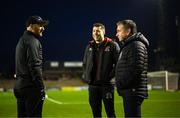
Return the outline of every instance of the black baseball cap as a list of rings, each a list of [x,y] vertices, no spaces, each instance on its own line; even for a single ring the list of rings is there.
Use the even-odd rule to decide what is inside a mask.
[[[43,26],[47,26],[49,23],[49,21],[48,20],[44,20],[39,16],[30,16],[26,22],[26,24],[27,28],[30,24],[39,24]]]

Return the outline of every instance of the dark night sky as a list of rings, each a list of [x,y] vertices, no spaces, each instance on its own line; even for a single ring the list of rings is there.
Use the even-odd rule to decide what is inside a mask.
[[[25,27],[25,22],[28,17],[32,15],[40,15],[43,19],[47,19],[51,22],[48,27],[44,33],[44,37],[42,39],[43,51],[44,57],[44,61],[52,60],[63,61],[67,60],[70,61],[81,61],[83,57],[84,49],[88,42],[91,38],[91,34],[92,24],[95,22],[102,22],[106,27],[106,36],[113,38],[115,38],[116,24],[117,20],[131,19],[136,22],[138,27],[138,31],[142,32],[149,40],[151,45],[150,52],[156,47],[157,39],[157,27],[158,9],[159,5],[158,0],[71,0],[40,0],[32,1],[34,0],[26,1],[28,0],[10,1],[6,0],[5,2],[0,5],[1,16],[0,20],[1,24],[1,28],[0,59],[0,71],[5,72],[14,72],[14,65],[15,47],[18,40],[24,31]],[[149,57],[152,58],[152,56]]]

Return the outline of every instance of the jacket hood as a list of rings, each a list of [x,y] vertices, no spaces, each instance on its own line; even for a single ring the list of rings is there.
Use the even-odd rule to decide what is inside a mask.
[[[146,47],[149,47],[149,42],[145,36],[139,32],[139,33],[136,34],[137,39],[146,45]]]
[[[149,42],[142,33],[139,32],[134,34],[133,35],[126,39],[120,42],[121,45],[127,44],[132,41],[140,41],[144,44],[145,44],[146,47],[149,47]]]

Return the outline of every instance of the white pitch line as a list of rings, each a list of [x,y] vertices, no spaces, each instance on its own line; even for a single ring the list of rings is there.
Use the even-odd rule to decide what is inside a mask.
[[[56,100],[49,98],[45,98],[48,100],[52,102],[57,104],[62,105],[63,103]]]
[[[71,103],[61,102],[57,100],[51,99],[53,98],[48,97],[48,95],[46,95],[46,99],[52,102],[60,105],[65,104],[89,104],[86,102],[75,102]]]
[[[45,98],[48,100],[52,102],[60,105],[64,104],[68,105],[69,104],[89,104],[85,102],[80,102],[68,103],[58,101],[51,98]]]
[[[48,97],[48,95],[45,95],[46,99],[54,103],[61,105],[64,103],[61,102]]]
[[[63,104],[70,105],[74,104],[74,105],[78,104],[76,105],[81,104],[90,104],[87,102],[70,102],[72,103],[68,102],[61,102],[48,97],[49,98],[45,98],[48,100],[54,103],[61,105]],[[114,102],[117,103],[122,103],[120,102]]]
[[[64,104],[68,105],[75,104],[90,104],[87,102],[61,102],[57,100],[55,100],[51,98],[48,97],[48,95],[46,95],[46,99],[52,102],[60,105]],[[180,102],[180,100],[175,100],[171,101],[167,100],[147,100],[148,103],[148,101],[151,102]],[[122,101],[117,101],[119,102],[114,102],[117,103],[122,103]],[[146,101],[146,100],[145,99],[145,101]]]

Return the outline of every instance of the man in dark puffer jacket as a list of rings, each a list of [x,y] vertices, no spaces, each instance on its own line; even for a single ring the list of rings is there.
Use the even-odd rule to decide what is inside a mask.
[[[141,33],[137,33],[137,31],[136,24],[131,20],[122,20],[124,21],[119,21],[117,24],[117,32],[116,36],[118,37],[121,51],[120,50],[120,55],[117,63],[116,70],[116,83],[118,94],[123,97],[123,103],[124,107],[125,117],[141,117],[141,105],[144,99],[148,97],[147,88],[147,76],[148,58],[148,54],[147,49],[149,45],[148,41]]]

